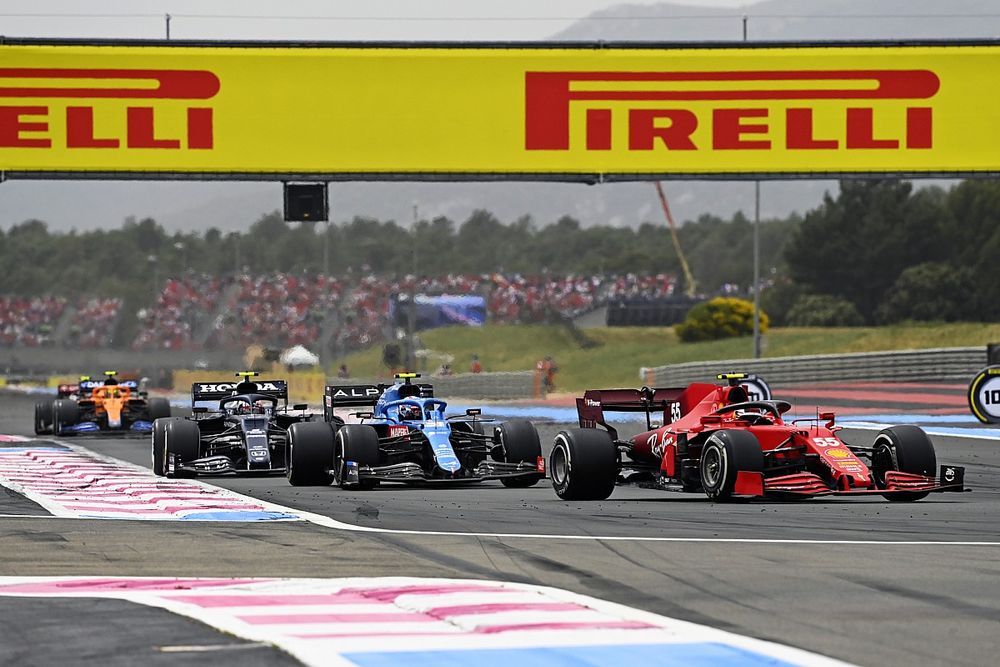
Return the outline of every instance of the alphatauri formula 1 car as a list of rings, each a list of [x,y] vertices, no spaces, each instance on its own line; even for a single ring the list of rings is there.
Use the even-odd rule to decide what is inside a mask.
[[[145,434],[150,433],[154,419],[170,416],[170,404],[166,398],[158,397],[149,398],[145,392],[139,391],[139,384],[134,380],[118,380],[116,371],[105,371],[105,380],[93,380],[88,376],[82,376],[76,385],[59,385],[56,399],[40,401],[35,405],[35,433],[61,436],[94,433],[120,433]]]
[[[786,422],[783,416],[792,406],[782,400],[749,400],[745,374],[733,373],[718,376],[727,384],[694,383],[680,388],[589,390],[576,403],[581,428],[562,431],[555,438],[548,469],[557,495],[566,500],[606,499],[618,483],[636,482],[693,492],[703,492],[714,501],[726,501],[736,497],[809,497],[833,495],[881,495],[892,501],[915,501],[937,491],[963,491],[964,467],[942,465],[939,472],[933,444],[921,428],[909,425],[885,428],[866,446],[849,444],[840,439],[834,413],[818,413],[813,417]],[[645,412],[647,429],[627,439],[619,439],[616,429],[607,423],[605,412]],[[652,423],[653,414],[663,422]]]
[[[333,482],[344,488],[369,489],[383,482],[430,484],[467,483],[498,479],[507,487],[529,487],[544,477],[544,463],[537,431],[531,421],[515,420],[501,423],[482,418],[480,409],[470,409],[463,414],[446,416],[447,402],[434,397],[432,385],[411,383],[418,374],[399,374],[394,385],[336,385],[326,387],[324,399],[325,424],[303,424],[290,435],[290,451],[287,475],[292,485],[325,485]],[[370,411],[350,414],[361,423],[348,423],[335,412],[343,408],[366,408]]]
[[[313,417],[304,405],[287,406],[288,390],[284,380],[250,381],[258,374],[251,372],[239,373],[240,382],[195,382],[192,387],[192,418],[157,419],[153,425],[151,454],[153,473],[163,476],[239,473],[267,474],[284,472],[290,429],[311,421]]]

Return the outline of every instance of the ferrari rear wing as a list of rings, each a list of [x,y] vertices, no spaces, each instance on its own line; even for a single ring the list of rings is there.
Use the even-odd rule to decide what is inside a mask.
[[[645,387],[641,389],[613,389],[587,390],[582,398],[575,399],[581,428],[594,428],[599,425],[609,431],[613,438],[617,439],[617,430],[606,422],[604,412],[637,412],[646,414],[647,428],[652,429],[650,416],[654,413],[662,413],[662,425],[676,420],[682,415],[680,399],[686,388],[652,388]]]

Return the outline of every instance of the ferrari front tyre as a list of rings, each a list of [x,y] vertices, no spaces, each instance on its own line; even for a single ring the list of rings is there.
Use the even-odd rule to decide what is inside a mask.
[[[334,425],[326,422],[299,422],[291,425],[288,429],[288,448],[286,456],[286,476],[289,483],[294,486],[327,486],[334,480],[330,470],[333,465],[334,439]]]
[[[556,435],[550,457],[548,470],[554,489],[559,497],[565,500],[606,500],[613,492],[619,469],[617,448],[609,433],[603,430],[582,428],[562,431]]]
[[[194,422],[184,419],[168,420],[165,427],[164,454],[164,462],[169,461],[173,456],[174,465],[190,462],[200,458],[200,427]],[[164,475],[169,473],[168,465],[164,464]]]
[[[348,424],[341,427],[337,432],[335,441],[334,462],[334,473],[336,482],[341,488],[368,490],[378,485],[378,480],[363,479],[355,483],[348,481],[346,467],[348,462],[354,462],[358,468],[379,466],[379,440],[377,432],[372,426],[361,424]]]
[[[79,408],[76,402],[68,399],[58,399],[53,402],[52,417],[52,430],[53,434],[58,435],[62,434],[62,427],[76,424],[79,419]]]
[[[748,431],[738,430],[722,430],[713,433],[708,437],[703,447],[700,462],[700,470],[701,484],[707,496],[714,501],[723,502],[731,500],[735,487],[738,472],[762,472],[764,467],[764,458],[760,444],[756,437]]]
[[[879,432],[872,445],[872,472],[877,488],[886,488],[885,473],[889,471],[896,471],[933,477],[937,472],[937,462],[933,445],[926,433],[921,428],[911,425],[889,427]],[[898,492],[884,495],[888,500],[896,502],[911,502],[926,497],[930,492]]]
[[[513,420],[501,424],[495,429],[494,438],[500,446],[504,462],[511,463],[528,463],[537,469],[538,459],[542,456],[539,436],[534,424],[526,420]],[[504,486],[512,488],[525,488],[533,486],[545,476],[541,474],[509,478],[502,478],[501,482]]]
[[[166,473],[166,450],[165,446],[166,438],[166,427],[173,420],[169,418],[160,418],[153,422],[151,441],[151,467],[154,474],[158,476],[164,476]]]
[[[53,400],[46,400],[35,403],[34,422],[34,431],[36,435],[52,434]]]
[[[159,418],[169,418],[171,415],[171,407],[168,399],[160,397],[149,398],[148,402],[149,420],[154,421]]]

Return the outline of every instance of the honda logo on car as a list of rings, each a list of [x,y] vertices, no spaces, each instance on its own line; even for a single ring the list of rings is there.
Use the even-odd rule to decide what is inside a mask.
[[[0,148],[50,149],[58,139],[66,149],[213,149],[213,108],[193,102],[214,98],[220,88],[219,79],[213,72],[203,70],[54,68],[6,68],[0,71],[0,79],[7,84],[0,87],[0,99],[17,99],[19,103],[0,105]],[[156,128],[166,115],[173,115],[185,128],[184,135],[162,136]],[[102,126],[109,129],[100,134],[96,128]],[[115,105],[107,105],[108,100],[120,101]],[[174,100],[185,101],[179,105]]]
[[[204,384],[197,384],[197,393],[212,393],[229,392],[235,390],[237,383],[225,382],[226,383]],[[283,390],[273,382],[256,382],[258,391],[271,392],[278,392]]]

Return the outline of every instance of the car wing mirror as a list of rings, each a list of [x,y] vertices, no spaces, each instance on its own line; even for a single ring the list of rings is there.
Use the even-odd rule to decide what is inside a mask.
[[[294,411],[295,410],[299,410],[304,411],[308,409],[308,404],[295,404],[292,406]]]
[[[202,406],[198,407],[193,407],[192,409],[192,413],[195,414],[203,414],[209,412],[209,408]]]

